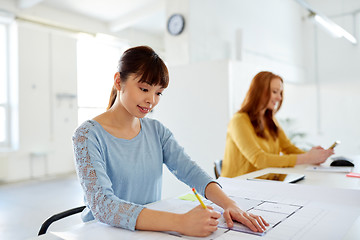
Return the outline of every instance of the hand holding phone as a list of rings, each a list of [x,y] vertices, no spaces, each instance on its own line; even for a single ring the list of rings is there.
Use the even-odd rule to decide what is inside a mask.
[[[334,149],[337,145],[341,143],[340,141],[336,141],[328,148],[330,149]]]

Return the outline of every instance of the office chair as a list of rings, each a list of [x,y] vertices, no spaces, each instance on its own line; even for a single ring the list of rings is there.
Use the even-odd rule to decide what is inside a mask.
[[[39,231],[38,236],[45,234],[50,225],[54,222],[69,216],[82,212],[85,207],[86,206],[80,206],[82,207],[73,208],[59,213],[52,216],[45,221],[42,225]]]
[[[218,179],[220,177],[222,166],[222,160],[218,160],[214,162],[214,171],[216,179]]]

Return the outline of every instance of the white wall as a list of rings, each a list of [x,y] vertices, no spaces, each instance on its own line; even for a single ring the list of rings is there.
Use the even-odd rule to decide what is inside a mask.
[[[172,64],[187,64],[205,61],[230,60],[259,61],[260,57],[264,61],[271,60],[275,60],[284,64],[303,66],[303,57],[301,31],[302,26],[300,9],[298,5],[295,1],[280,0],[229,0],[225,1],[217,0],[197,0],[195,1],[173,0],[167,2],[167,17],[174,13],[180,13],[184,15],[185,19],[185,28],[183,33],[177,36],[172,36],[167,33],[165,34],[166,60]],[[237,36],[237,32],[242,33]],[[238,57],[236,52],[240,52]]]
[[[349,83],[346,85],[342,85],[335,83],[322,84],[320,90],[320,104],[316,105],[318,95],[317,86],[313,84],[300,85],[286,82],[284,88],[285,94],[283,106],[277,115],[281,119],[290,118],[295,120],[293,130],[300,132],[306,133],[306,138],[300,141],[310,143],[313,145],[320,145],[324,147],[329,147],[335,140],[339,140],[343,143],[335,149],[336,155],[351,156],[360,154],[360,143],[359,139],[360,133],[360,129],[358,124],[360,120],[360,96],[358,92],[360,85],[359,83]],[[309,147],[306,143],[302,145]]]
[[[190,41],[191,62],[215,60],[219,59],[251,61],[251,56],[260,56],[276,59],[279,61],[300,65],[302,64],[302,42],[300,36],[301,23],[300,12],[296,2],[292,1],[278,0],[230,0],[226,1],[214,0],[199,0],[195,1],[190,1],[190,12],[189,21],[191,21],[191,25],[189,29]],[[243,59],[236,59],[236,50],[240,47],[243,52]],[[241,39],[237,39],[236,31],[241,29],[242,35]]]
[[[18,51],[19,55],[18,70],[18,83],[19,139],[19,148],[12,152],[2,153],[0,163],[3,174],[0,179],[7,181],[14,181],[54,174],[66,173],[74,170],[71,139],[72,133],[77,125],[76,77],[76,40],[71,35],[30,24],[18,22]]]
[[[298,95],[298,100],[295,100],[295,96],[291,99],[292,103],[305,101],[304,107],[298,106],[298,115],[305,114],[313,120],[310,135],[314,143],[318,143],[327,146],[337,139],[343,142],[335,150],[336,154],[348,156],[360,154],[360,143],[359,136],[360,128],[358,123],[360,118],[360,98],[358,93],[360,88],[359,82],[360,78],[360,44],[354,45],[343,38],[334,38],[327,32],[308,18],[308,13],[303,10],[303,38],[306,51],[304,61],[306,68],[306,80],[309,84],[305,89],[313,92],[312,101],[308,99],[309,93],[304,90],[303,86],[299,86],[301,91],[297,91],[293,90],[294,95]],[[360,13],[353,14],[339,14],[353,12],[355,8],[350,5],[356,2],[348,1],[331,1],[309,0],[308,2],[316,9],[326,15],[333,21],[354,35],[359,41],[360,37]],[[312,116],[316,116],[315,120]]]
[[[183,146],[187,154],[203,168],[210,176],[214,176],[213,161],[223,158],[223,150],[225,146],[225,141],[227,124],[229,120],[229,83],[228,79],[229,65],[228,61],[216,61],[218,62],[199,63],[190,65],[174,66],[169,66],[170,78],[170,83],[168,87],[165,91],[159,104],[154,111],[152,117],[158,119],[172,131],[179,144]],[[179,181],[164,167],[163,192],[163,198],[178,195],[189,190],[189,187]]]
[[[169,19],[172,14],[180,14],[184,16],[185,20],[185,25],[183,31],[180,35],[174,36],[169,34],[167,30],[164,36],[164,45],[165,49],[164,60],[169,63],[173,65],[179,65],[188,64],[190,61],[190,53],[189,44],[190,46],[189,32],[192,27],[193,23],[189,21],[190,10],[189,5],[191,0],[173,0],[169,1],[165,1],[166,7],[166,18]]]

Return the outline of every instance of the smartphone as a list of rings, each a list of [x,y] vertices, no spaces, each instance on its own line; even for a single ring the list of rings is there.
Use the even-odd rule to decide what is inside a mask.
[[[340,141],[336,141],[328,148],[330,149],[334,149],[337,145],[341,143]]]

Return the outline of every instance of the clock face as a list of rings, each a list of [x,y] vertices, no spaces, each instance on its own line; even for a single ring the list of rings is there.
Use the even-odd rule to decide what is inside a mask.
[[[170,34],[173,35],[179,35],[183,30],[185,25],[185,21],[183,16],[179,14],[174,14],[169,18],[167,27]]]

